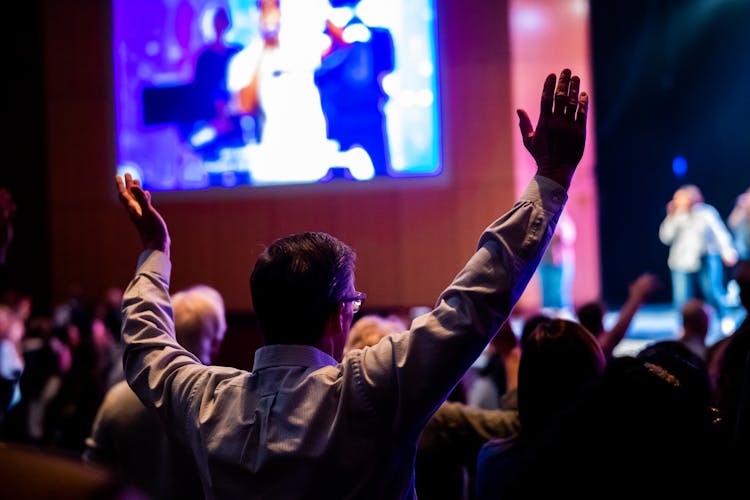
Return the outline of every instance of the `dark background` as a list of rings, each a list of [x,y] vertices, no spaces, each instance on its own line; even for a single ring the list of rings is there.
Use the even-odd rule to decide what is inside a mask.
[[[0,169],[0,184],[11,192],[18,208],[16,215],[15,234],[8,258],[13,265],[1,270],[3,280],[22,292],[33,296],[35,309],[46,314],[51,313],[50,260],[50,221],[45,147],[46,143],[43,78],[42,0],[25,0],[21,2],[9,2],[3,5],[5,26],[2,31],[1,59],[3,88]]]

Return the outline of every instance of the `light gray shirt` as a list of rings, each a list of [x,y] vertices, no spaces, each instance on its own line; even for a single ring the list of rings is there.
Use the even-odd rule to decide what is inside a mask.
[[[691,211],[678,211],[666,217],[662,222],[659,229],[659,237],[662,243],[670,246],[668,261],[668,265],[671,270],[683,272],[696,272],[700,269],[702,256],[709,254],[719,255],[733,250],[730,233],[716,210],[713,206],[703,203],[695,204]]]
[[[168,257],[157,250],[142,253],[135,276],[124,294],[123,337],[126,343],[124,362],[126,378],[140,399],[155,409],[161,418],[183,435],[193,451],[207,498],[414,498],[414,463],[417,443],[424,425],[499,329],[530,280],[546,246],[567,197],[564,187],[537,175],[511,210],[484,230],[477,251],[441,295],[432,311],[416,318],[408,331],[386,337],[374,346],[349,352],[340,363],[314,347],[301,345],[268,345],[257,350],[252,372],[216,366],[205,366],[176,342],[168,289],[171,267]]]

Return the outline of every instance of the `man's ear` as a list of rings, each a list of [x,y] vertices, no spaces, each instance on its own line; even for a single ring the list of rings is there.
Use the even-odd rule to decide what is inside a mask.
[[[331,313],[328,317],[323,334],[318,343],[317,348],[333,357],[341,356],[341,353],[337,352],[337,346],[343,346],[341,339],[348,330],[344,327],[346,324],[346,310],[344,304],[339,304]]]
[[[348,330],[346,323],[347,320],[346,315],[346,309],[345,303],[339,302],[336,309],[337,325],[338,328],[337,335],[340,335]]]
[[[345,303],[339,303],[336,307],[332,309],[325,327],[324,336],[334,336],[339,335],[346,331],[345,324],[346,319],[345,314]]]

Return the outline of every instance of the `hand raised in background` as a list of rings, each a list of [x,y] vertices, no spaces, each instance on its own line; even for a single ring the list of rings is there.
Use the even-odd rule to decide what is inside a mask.
[[[643,300],[661,287],[661,283],[657,276],[654,274],[646,272],[640,275],[629,287],[629,296],[643,302]]]
[[[159,250],[169,255],[170,239],[165,221],[151,203],[151,196],[149,192],[142,189],[138,180],[132,178],[131,174],[125,174],[124,182],[121,176],[116,176],[116,182],[121,203],[126,209],[141,238],[144,250],[148,249]]]
[[[554,74],[549,74],[544,82],[540,113],[536,128],[534,129],[527,113],[521,109],[517,110],[524,145],[536,161],[538,174],[552,179],[567,188],[574,172],[583,155],[586,132],[586,123],[588,108],[588,96],[586,92],[581,92],[579,97],[580,79],[577,75],[571,76],[571,69],[563,69],[558,80]]]

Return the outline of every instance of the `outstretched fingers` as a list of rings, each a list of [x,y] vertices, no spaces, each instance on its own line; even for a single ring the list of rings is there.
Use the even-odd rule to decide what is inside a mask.
[[[134,179],[130,191],[135,199],[138,203],[143,213],[147,211],[151,202],[151,196],[149,191],[144,190],[141,186],[139,181],[136,179]]]
[[[582,92],[578,100],[578,108],[575,121],[577,125],[585,127],[588,113],[589,98],[587,92]]]
[[[562,70],[559,79],[558,79],[554,97],[554,115],[561,117],[565,115],[566,107],[568,103],[570,85],[571,81],[571,70],[566,68]]]
[[[544,83],[541,102],[540,118],[552,115],[553,102],[556,80],[556,75],[552,73],[547,76],[547,77]]]
[[[132,217],[139,217],[143,215],[140,205],[133,195],[130,188],[133,186],[133,180],[131,174],[126,174],[124,179],[118,175],[116,177],[116,182],[120,201]]]
[[[570,82],[567,101],[564,113],[565,117],[571,120],[575,119],[578,102],[579,98],[580,80],[579,76],[572,76]]]
[[[149,192],[141,187],[140,182],[129,174],[125,174],[124,178],[116,175],[116,180],[120,201],[126,209],[140,236],[145,249],[155,249],[169,254],[170,239],[165,221],[155,208],[151,204],[151,196]]]
[[[534,132],[532,124],[530,119],[527,113],[523,109],[518,109],[517,113],[519,120],[519,127],[522,134],[523,143],[528,150],[531,146],[531,141],[533,140]]]

